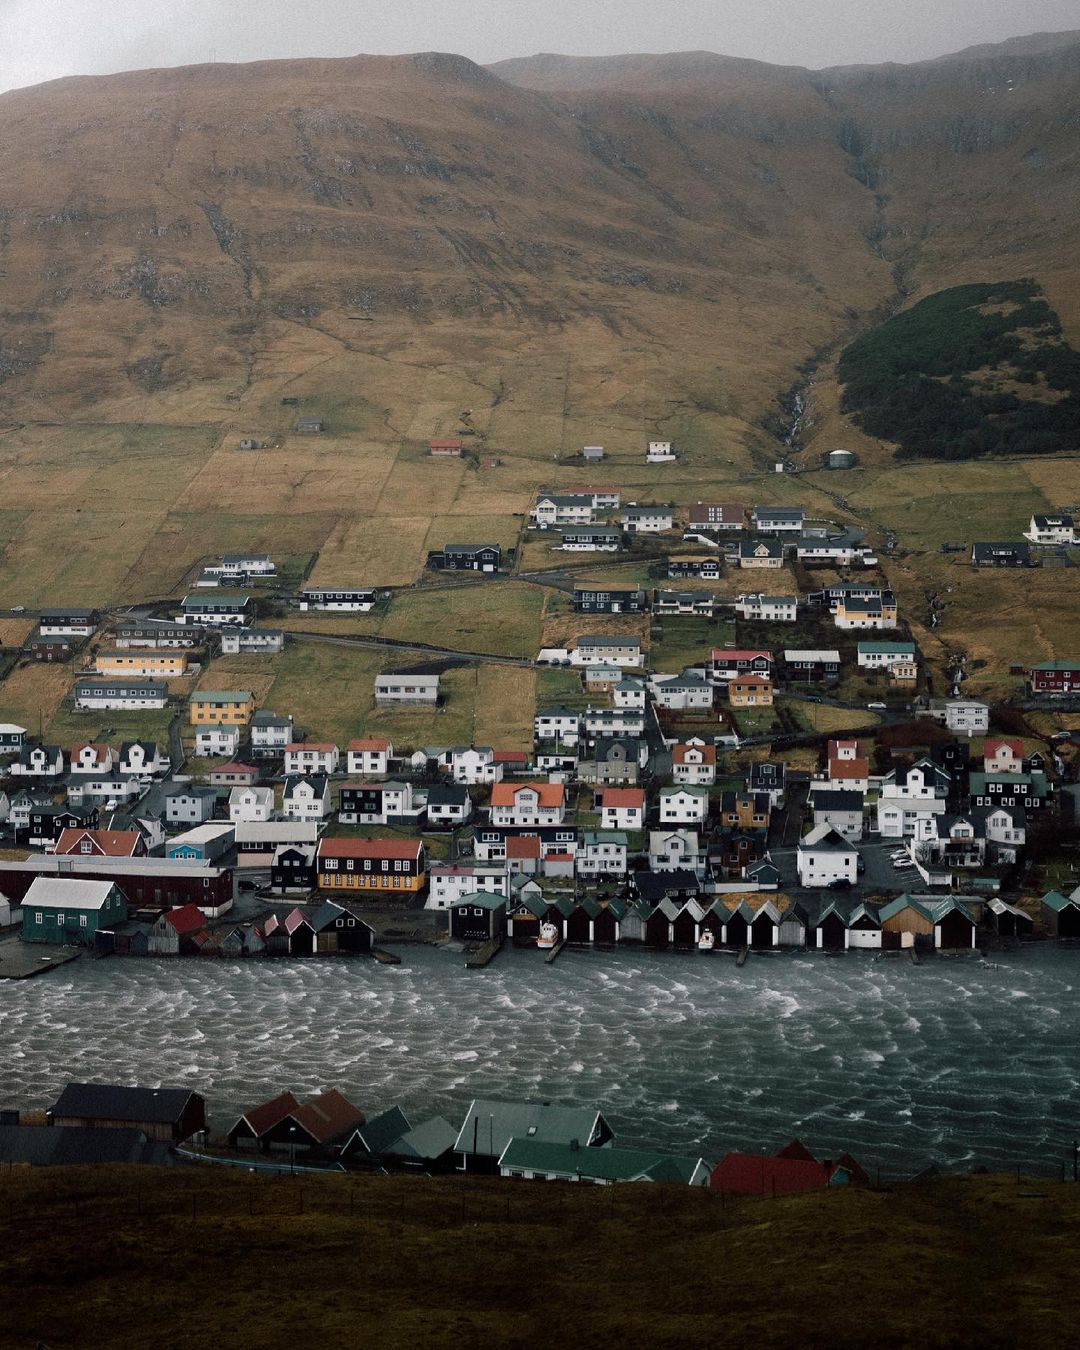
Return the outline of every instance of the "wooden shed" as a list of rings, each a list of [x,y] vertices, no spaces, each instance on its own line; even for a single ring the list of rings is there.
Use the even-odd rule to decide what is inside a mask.
[[[1041,913],[1044,924],[1049,934],[1059,939],[1080,939],[1080,892],[1074,892],[1067,897],[1056,891],[1051,891],[1041,898]]]
[[[987,907],[987,920],[992,929],[1001,937],[1017,938],[1021,939],[1031,937],[1034,927],[1034,921],[1031,915],[1022,909],[995,897],[990,900]]]
[[[613,946],[619,941],[621,921],[625,913],[625,904],[622,900],[614,899],[600,907],[593,919],[593,944],[603,946]]]
[[[483,942],[502,936],[506,930],[506,897],[488,892],[479,892],[463,897],[450,908],[450,933],[452,938],[467,942]]]
[[[830,951],[846,950],[849,944],[849,937],[846,913],[842,913],[834,901],[821,910],[814,928],[814,937],[815,945],[818,949]]]
[[[880,909],[883,949],[894,950],[932,943],[934,939],[935,927],[933,917],[926,907],[905,894]]]

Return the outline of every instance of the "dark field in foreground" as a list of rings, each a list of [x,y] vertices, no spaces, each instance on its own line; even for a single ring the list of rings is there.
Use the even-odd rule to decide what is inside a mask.
[[[1062,1347],[1075,1344],[1074,1320],[1080,1299],[1073,1273],[1080,1187],[997,1176],[949,1179],[885,1192],[851,1191],[723,1204],[713,1194],[644,1184],[612,1188],[409,1178],[261,1178],[225,1171],[106,1168],[2,1173],[0,1215],[8,1289],[0,1331],[3,1346],[321,1346],[597,1346]]]

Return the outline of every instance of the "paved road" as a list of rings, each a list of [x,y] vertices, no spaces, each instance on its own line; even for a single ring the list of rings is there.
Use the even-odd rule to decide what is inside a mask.
[[[294,630],[287,630],[293,640],[319,642],[345,646],[408,653],[417,653],[436,658],[530,668],[536,664],[533,660],[486,653],[471,652],[421,643],[409,643],[388,638],[345,636]]]

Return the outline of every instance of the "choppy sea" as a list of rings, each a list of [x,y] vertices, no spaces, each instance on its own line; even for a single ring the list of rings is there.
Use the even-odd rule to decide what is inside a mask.
[[[460,953],[424,948],[400,948],[401,966],[335,961],[106,960],[77,962],[27,982],[0,982],[0,1106],[44,1107],[68,1080],[192,1086],[207,1094],[213,1123],[225,1126],[239,1111],[287,1087],[300,1095],[334,1085],[370,1113],[397,1101],[415,1121],[435,1113],[457,1122],[473,1096],[595,1103],[609,1117],[620,1143],[651,1144],[717,1158],[727,1149],[774,1150],[796,1134],[824,1157],[845,1147],[886,1175],[913,1172],[929,1164],[1054,1167],[1067,1154],[1080,1125],[1080,953],[1043,946],[986,959],[929,960],[920,966],[867,953],[754,955],[741,970],[725,955],[568,951],[548,967],[537,952],[505,950],[486,971],[465,971]]]

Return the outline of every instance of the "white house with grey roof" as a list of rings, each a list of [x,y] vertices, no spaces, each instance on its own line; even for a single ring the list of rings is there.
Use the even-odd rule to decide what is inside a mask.
[[[76,710],[157,710],[165,708],[168,702],[168,686],[163,680],[113,677],[91,678],[76,678],[74,689],[74,699]]]
[[[829,823],[816,824],[800,842],[797,849],[797,868],[800,886],[810,888],[825,888],[838,881],[857,882],[858,849]]]
[[[375,681],[375,698],[378,705],[434,705],[438,703],[441,677],[437,674],[425,674],[406,671],[396,672],[385,672],[378,675]]]
[[[673,527],[673,508],[669,506],[650,504],[640,506],[631,504],[623,509],[621,519],[624,530],[632,534],[659,533],[670,531]]]
[[[735,602],[736,613],[743,619],[760,622],[775,622],[794,623],[797,619],[798,600],[796,595],[780,595],[757,593],[746,593],[737,596]]]
[[[645,659],[640,638],[632,636],[608,635],[584,635],[577,638],[575,647],[570,650],[569,657],[572,665],[583,666],[607,664],[625,668],[639,668],[644,665]]]

